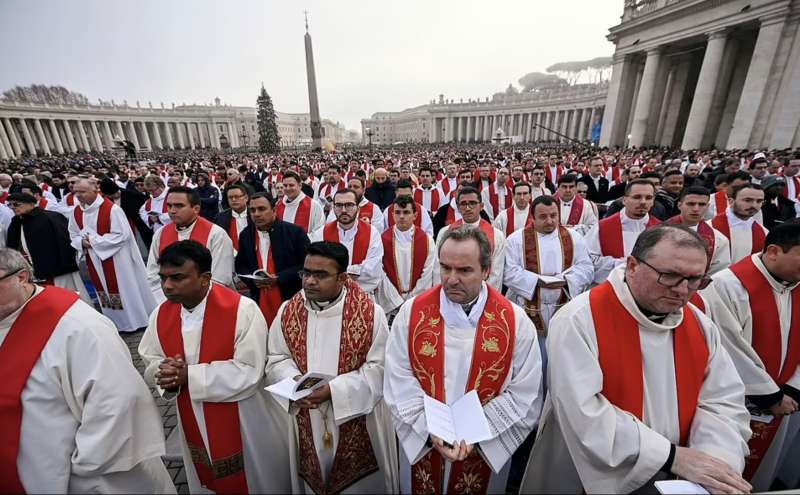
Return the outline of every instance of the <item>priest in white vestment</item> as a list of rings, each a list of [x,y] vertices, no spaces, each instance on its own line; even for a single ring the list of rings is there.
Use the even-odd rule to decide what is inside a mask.
[[[558,180],[557,192],[560,208],[560,223],[573,229],[584,236],[598,223],[597,209],[596,205],[592,202],[581,197],[577,193],[577,181],[576,174],[569,174],[561,175]]]
[[[267,383],[274,384],[288,378],[297,378],[311,371],[334,377],[328,383],[301,400],[277,399],[292,426],[287,430],[290,444],[290,467],[293,493],[397,493],[397,453],[389,415],[382,400],[385,347],[388,331],[385,313],[346,274],[348,253],[340,243],[318,242],[309,246],[302,273],[304,289],[282,305],[270,329],[268,345]],[[341,201],[342,195],[337,195],[335,202]]]
[[[468,225],[481,230],[487,235],[492,249],[491,260],[491,269],[487,282],[497,290],[502,288],[505,257],[505,234],[480,217],[483,206],[479,192],[470,186],[461,186],[456,194],[455,200],[462,218],[442,228],[437,235],[437,246],[441,247],[441,241],[448,230],[463,225]],[[434,265],[433,284],[440,284],[441,276],[439,270],[439,265]]]
[[[442,493],[462,482],[471,487],[474,492],[505,493],[511,457],[537,424],[542,401],[541,389],[542,377],[541,358],[533,325],[523,310],[506,299],[485,282],[490,270],[488,240],[481,231],[462,227],[449,231],[439,249],[443,283],[405,302],[395,319],[386,352],[385,400],[391,412],[401,451],[400,460],[400,484],[402,493],[412,493],[413,489]],[[429,434],[423,404],[426,394],[451,405],[474,388],[484,362],[493,371],[478,378],[482,408],[492,437],[473,446],[460,441],[450,449]],[[433,379],[420,378],[415,370],[428,369],[427,364],[420,365],[419,360],[443,356],[442,369],[432,366]],[[442,459],[445,472],[426,472],[426,462]],[[464,467],[467,463],[482,474],[469,480]],[[410,350],[414,351],[415,364],[410,361]],[[421,480],[437,480],[420,485]],[[428,339],[427,334],[439,337]],[[436,390],[429,390],[433,382]]]
[[[16,401],[4,401],[2,412],[3,464],[0,477],[0,491],[37,493],[175,493],[175,488],[161,458],[165,452],[162,422],[149,391],[132,363],[129,350],[117,333],[113,322],[79,299],[74,293],[58,288],[32,285],[32,271],[18,251],[2,249],[0,253],[0,274],[2,281],[0,320],[0,354],[5,364],[2,387],[21,386],[23,390],[4,390],[2,395],[19,394]],[[21,355],[26,355],[27,366],[16,362]],[[14,415],[21,421],[13,425]]]
[[[415,223],[424,230],[428,235],[433,236],[434,232],[432,220],[428,211],[424,208],[418,213],[419,217]],[[399,180],[396,185],[395,193],[396,197],[405,196],[413,198],[413,186],[409,180]],[[394,223],[392,208],[388,207],[383,212],[383,218],[384,220],[382,232],[392,227]]]
[[[157,305],[152,294],[143,282],[146,278],[146,271],[127,218],[123,210],[98,194],[96,181],[88,179],[81,179],[72,186],[79,204],[70,215],[68,228],[72,246],[91,266],[90,273],[97,292],[103,314],[110,318],[120,332],[131,332],[146,326],[150,314]]]
[[[547,342],[549,358],[549,389],[538,434],[520,493],[627,493],[639,490],[654,491],[652,482],[672,475],[704,485],[710,492],[749,492],[750,486],[741,478],[750,434],[748,412],[744,405],[744,386],[722,344],[717,326],[693,306],[686,304],[694,291],[707,285],[705,247],[701,238],[683,226],[665,225],[652,228],[640,237],[626,265],[613,270],[607,282],[572,300],[552,318]]]
[[[517,182],[512,186],[513,194],[513,198],[512,205],[497,214],[492,223],[494,227],[504,233],[507,237],[526,226],[527,223],[532,220],[530,208],[531,200],[531,188],[529,184],[525,182]]]
[[[156,231],[153,236],[147,262],[147,282],[157,303],[160,304],[166,300],[162,290],[159,275],[158,257],[168,243],[190,239],[198,241],[211,251],[212,257],[212,277],[215,282],[233,288],[234,258],[232,241],[227,232],[217,225],[210,222],[200,216],[200,201],[198,193],[194,190],[179,186],[171,190],[166,200],[169,205],[170,224]],[[170,237],[169,241],[164,242],[166,235]]]
[[[359,220],[359,213],[355,193],[349,189],[344,189],[336,192],[334,196],[333,210],[336,215],[336,221],[327,223],[308,237],[313,242],[325,240],[332,242],[339,242],[347,248],[350,258],[347,272],[367,294],[373,295],[384,276],[382,264],[383,256],[383,246],[380,233],[375,227]]]
[[[173,244],[163,253],[160,271],[167,300],[154,311],[139,346],[139,352],[145,362],[145,378],[166,400],[177,401],[180,437],[186,478],[191,493],[213,493],[224,488],[204,484],[193,461],[198,452],[223,467],[226,459],[217,460],[216,447],[209,439],[223,436],[237,440],[237,454],[244,463],[231,462],[229,476],[245,474],[240,484],[228,485],[228,491],[256,493],[287,493],[291,486],[286,470],[288,450],[285,434],[288,424],[281,416],[277,403],[264,390],[263,366],[266,362],[267,326],[261,311],[255,302],[211,281],[209,251],[194,241],[183,241]],[[211,404],[235,406],[228,422],[239,422],[238,431],[229,424],[225,424],[207,407]],[[192,437],[185,420],[187,414],[195,419],[201,445],[188,444],[187,439]],[[224,346],[230,347],[229,355],[207,360],[202,355],[205,349]],[[178,345],[177,355],[165,350],[165,339],[170,335],[183,345]],[[184,404],[189,405],[192,413],[180,410]],[[224,482],[224,477],[211,480],[211,484]],[[188,396],[182,399],[177,392],[188,392]]]
[[[800,225],[784,224],[773,229],[768,236],[764,252],[751,256],[714,275],[714,282],[704,293],[709,313],[722,331],[723,341],[745,385],[748,402],[760,410],[775,417],[773,437],[766,445],[751,445],[751,458],[746,472],[756,490],[765,491],[770,489],[777,472],[782,451],[787,450],[796,437],[800,416],[796,415],[800,398],[800,345],[793,345],[792,334],[800,329],[800,309],[794,306],[800,301]],[[754,420],[751,427],[755,430],[767,427],[767,422]]]
[[[145,178],[145,189],[150,196],[140,208],[139,215],[143,222],[150,227],[153,231],[157,231],[165,225],[169,224],[171,220],[167,210],[166,202],[169,189],[165,187],[164,181],[159,177],[155,175],[150,175]]]
[[[691,186],[682,191],[678,200],[679,215],[667,220],[667,223],[682,224],[698,233],[706,242],[708,246],[709,255],[708,274],[712,275],[726,268],[731,264],[729,239],[703,219],[710,202],[710,197],[706,189],[698,186]]]
[[[732,195],[729,208],[722,214],[715,216],[711,222],[712,226],[718,230],[730,240],[730,253],[731,263],[735,263],[750,255],[761,251],[767,231],[757,220],[756,215],[761,213],[761,208],[764,201],[764,193],[760,186],[745,184],[733,188]]]
[[[382,233],[386,228],[386,221],[383,212],[378,205],[370,201],[364,196],[365,190],[365,183],[363,178],[356,176],[348,179],[348,188],[352,190],[356,195],[356,201],[358,205],[358,219],[370,224]],[[331,222],[336,220],[336,212],[332,207],[326,218],[325,222]]]
[[[554,193],[547,186],[545,182],[545,171],[543,166],[537,165],[530,175],[531,183],[531,195],[533,199],[543,195],[551,195]]]
[[[660,222],[649,214],[655,200],[655,188],[650,181],[637,179],[627,184],[623,200],[624,208],[616,214],[605,218],[592,227],[586,236],[588,250],[595,267],[595,283],[603,283],[613,269],[624,264],[639,236],[648,227]]]
[[[400,196],[388,207],[394,209],[395,224],[390,232],[384,232],[382,239],[384,247],[383,267],[386,275],[381,281],[376,294],[376,300],[387,313],[392,313],[406,300],[432,287],[432,279],[436,258],[436,247],[432,237],[414,225],[416,217],[419,213],[417,203],[411,198]]]
[[[295,172],[289,171],[283,176],[284,194],[280,201],[280,205],[276,207],[276,212],[281,220],[295,224],[302,228],[307,234],[315,231],[323,226],[325,222],[325,217],[323,209],[319,202],[312,199],[302,192],[301,185],[301,179]]]
[[[510,174],[507,168],[501,167],[496,172],[496,178],[489,186],[482,189],[481,194],[485,210],[489,217],[494,221],[500,213],[511,207],[513,202],[513,191],[509,186],[510,178]]]

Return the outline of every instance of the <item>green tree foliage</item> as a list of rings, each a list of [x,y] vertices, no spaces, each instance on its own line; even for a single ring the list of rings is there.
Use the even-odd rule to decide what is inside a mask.
[[[262,84],[262,87],[257,102],[257,117],[259,140],[259,151],[266,153],[274,153],[279,151],[280,147],[280,137],[276,121],[276,115],[271,98]]]

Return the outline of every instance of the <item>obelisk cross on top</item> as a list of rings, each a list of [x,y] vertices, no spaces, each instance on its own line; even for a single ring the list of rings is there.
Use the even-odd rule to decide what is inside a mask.
[[[323,129],[321,123],[318,101],[316,80],[311,37],[308,28],[308,12],[304,11],[306,31],[304,38],[305,44],[306,65],[308,86],[309,102],[310,124],[313,149],[321,149],[321,140],[323,136]]]

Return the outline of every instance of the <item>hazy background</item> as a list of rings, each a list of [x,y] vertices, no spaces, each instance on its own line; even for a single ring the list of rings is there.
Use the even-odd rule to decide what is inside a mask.
[[[446,98],[484,98],[507,87],[528,72],[543,71],[552,63],[612,55],[614,46],[604,38],[610,27],[619,23],[624,0],[592,0],[528,1],[410,0],[399,1],[311,0],[281,1],[253,0],[212,1],[208,0],[68,0],[0,0],[0,91],[26,84],[61,85],[87,96],[95,104],[98,98],[143,105],[210,103],[217,96],[226,104],[254,106],[262,80],[279,112],[308,112],[303,35],[303,10],[308,9],[322,117],[345,123],[348,129],[360,129],[359,120],[377,111],[396,111],[423,104],[443,93]]]

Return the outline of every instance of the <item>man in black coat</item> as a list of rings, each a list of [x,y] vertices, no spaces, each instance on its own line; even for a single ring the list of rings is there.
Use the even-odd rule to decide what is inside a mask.
[[[253,225],[247,211],[250,194],[248,190],[244,185],[238,184],[230,185],[226,190],[226,198],[230,208],[227,209],[217,214],[213,221],[223,229],[228,234],[232,241],[235,253],[239,248],[239,237],[244,228]],[[234,220],[237,224],[237,229],[235,235],[232,235],[231,224]]]
[[[107,178],[100,181],[100,191],[103,195],[116,203],[120,206],[135,229],[134,234],[138,234],[147,249],[149,250],[153,235],[153,231],[141,218],[139,214],[139,210],[145,203],[148,197],[145,193],[141,193],[135,189],[122,189],[112,180]]]
[[[9,196],[7,201],[15,213],[8,230],[6,242],[7,247],[27,254],[33,266],[35,278],[39,280],[51,280],[56,277],[78,271],[76,260],[76,252],[71,245],[68,229],[68,219],[60,213],[52,211],[46,211],[37,207],[36,200],[32,195],[24,193],[14,193]],[[23,246],[23,228],[24,230],[24,249]]]
[[[771,229],[780,224],[794,219],[798,217],[798,213],[797,204],[783,196],[783,192],[786,185],[785,177],[772,175],[762,180],[762,186],[764,190],[765,198],[762,209],[764,225],[767,229]]]
[[[589,169],[589,174],[582,176],[579,181],[586,184],[588,188],[587,193],[587,199],[598,204],[604,203],[609,200],[609,180],[603,174],[603,159],[596,157],[590,160]]]
[[[261,289],[273,288],[276,284],[279,289],[282,301],[286,301],[301,289],[301,281],[297,271],[302,269],[310,239],[301,228],[291,223],[278,219],[275,214],[275,200],[267,193],[256,193],[251,196],[248,207],[253,224],[242,231],[239,238],[239,250],[235,260],[236,274],[250,275],[260,268],[267,272],[267,267],[262,265],[256,254],[256,241],[261,237],[269,240],[269,250],[275,265],[275,271],[265,280],[254,280],[250,278],[240,278],[250,290],[252,299],[259,301]]]
[[[396,195],[395,190],[395,186],[388,179],[388,172],[383,168],[377,168],[374,173],[372,185],[366,188],[364,195],[367,199],[377,205],[381,210],[385,210],[394,200]]]

